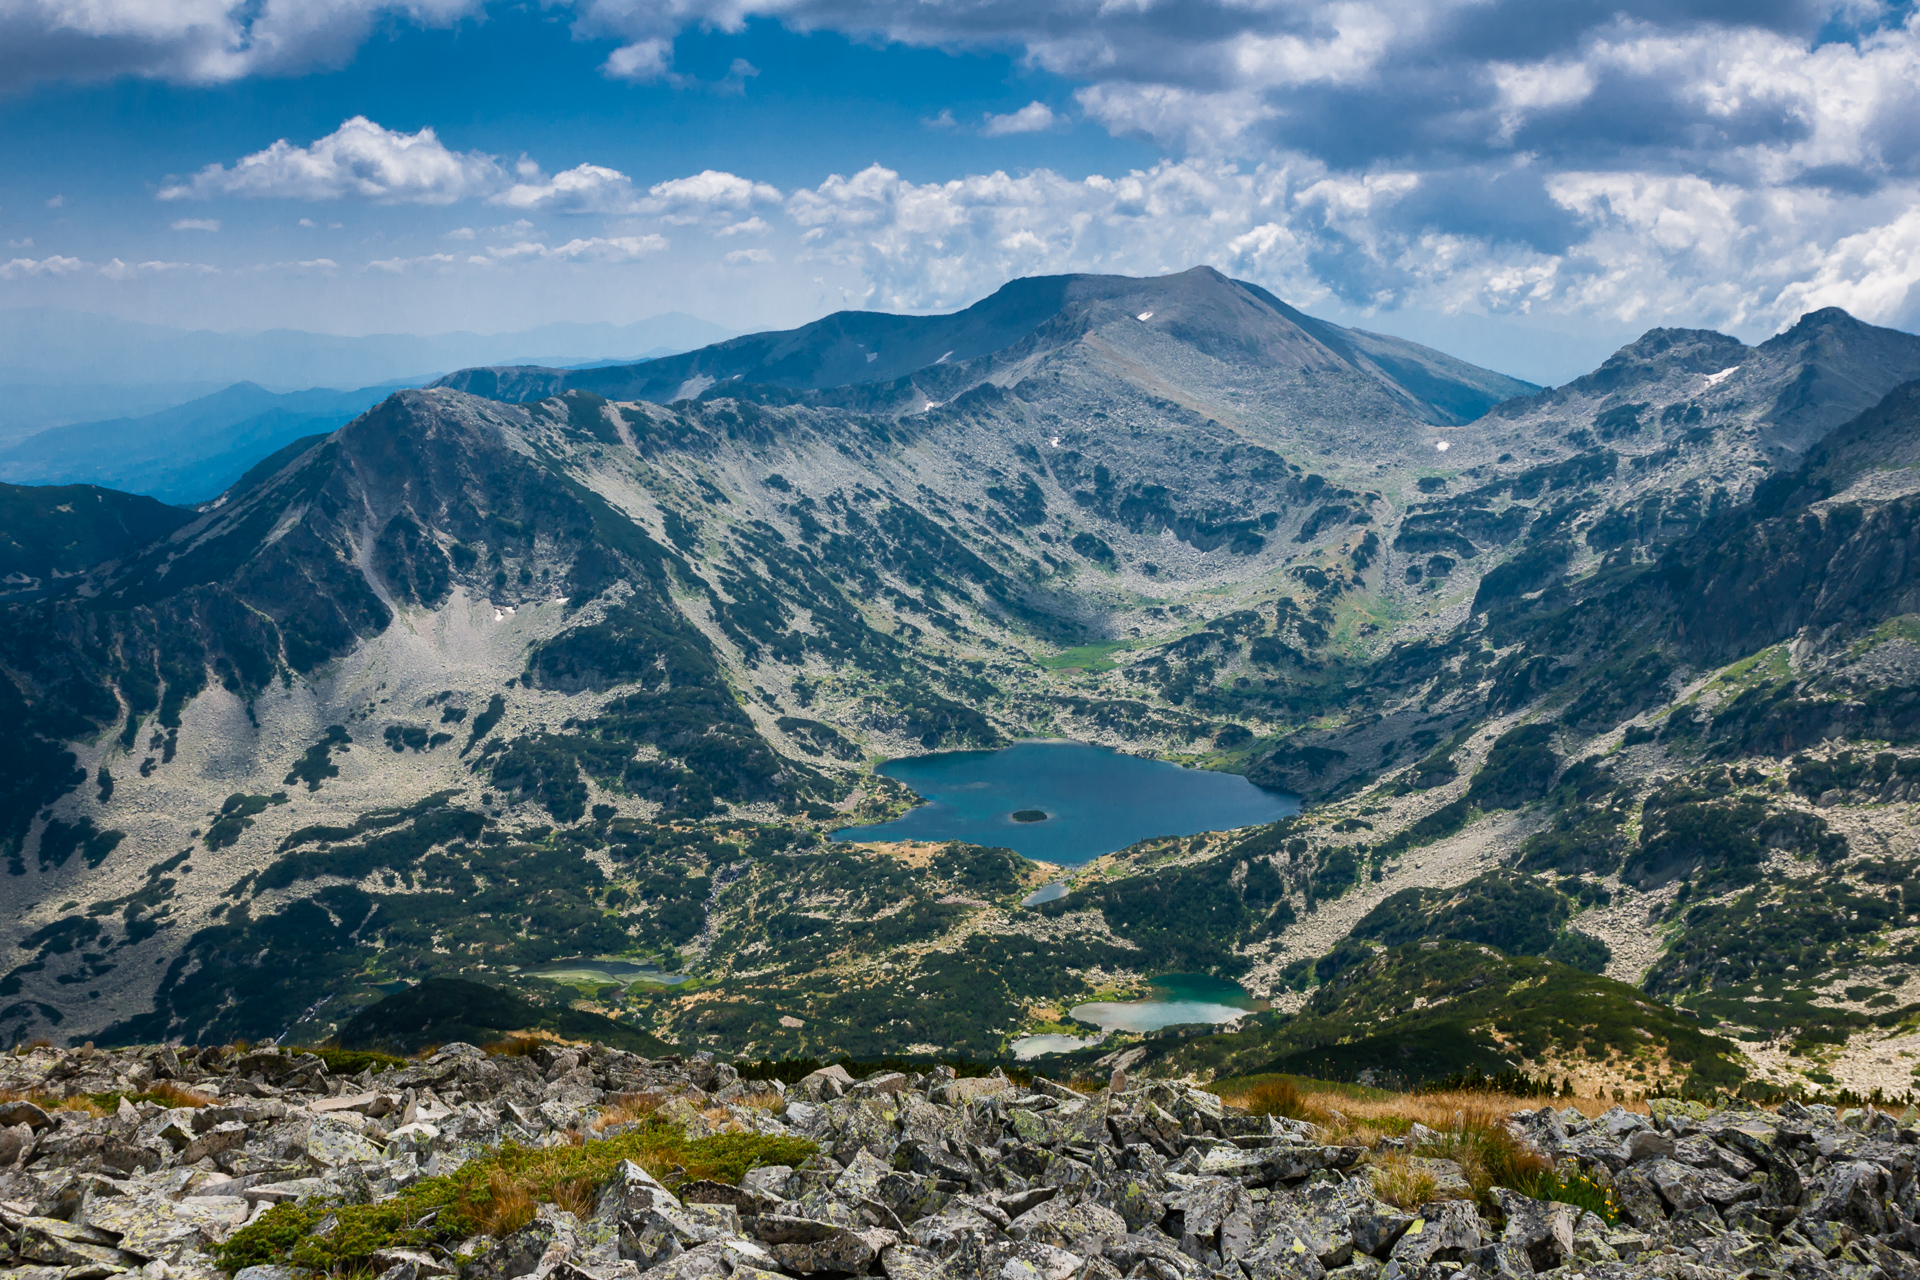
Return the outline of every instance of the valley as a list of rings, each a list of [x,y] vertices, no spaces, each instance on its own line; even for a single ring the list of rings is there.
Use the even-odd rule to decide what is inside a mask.
[[[1566,387],[1541,389],[1409,343],[1318,322],[1257,288],[1202,268],[1158,279],[1082,276],[1021,280],[952,317],[853,313],[628,366],[467,369],[261,459],[217,499],[184,509],[88,486],[4,487],[5,627],[0,636],[0,853],[7,861],[0,1039],[322,1043],[403,983],[455,978],[681,1046],[747,1059],[816,1056],[1005,1059],[1029,1035],[1092,1036],[1070,1009],[1137,999],[1168,974],[1237,984],[1260,1006],[1235,1023],[1114,1031],[1069,1062],[1241,1075],[1273,1070],[1404,1085],[1472,1069],[1578,1079],[1582,1093],[1910,1091],[1920,1060],[1920,525],[1920,339],[1822,310],[1755,348],[1707,331],[1654,330]],[[1130,766],[1203,770],[1182,829],[1132,829],[1067,851],[1072,794],[1011,794],[963,838],[923,827],[903,757],[1040,749],[1038,738],[1105,747]]]

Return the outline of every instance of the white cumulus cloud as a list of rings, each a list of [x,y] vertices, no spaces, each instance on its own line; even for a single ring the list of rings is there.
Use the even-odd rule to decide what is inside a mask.
[[[458,152],[447,149],[430,126],[409,134],[389,129],[358,115],[307,147],[283,139],[228,166],[209,165],[189,180],[162,188],[161,200],[226,196],[296,199],[314,201],[356,198],[385,203],[445,204],[495,192],[507,185],[505,172],[495,158],[480,152]]]
[[[618,214],[632,212],[638,203],[632,182],[625,174],[602,166],[583,164],[550,177],[518,182],[491,198],[494,203],[517,209],[578,213]]]
[[[531,259],[612,263],[629,262],[666,249],[669,241],[657,234],[634,236],[577,238],[560,245],[551,246],[539,241],[521,241],[502,247],[489,247],[488,254],[495,260]]]
[[[51,80],[93,80],[129,75],[192,83],[222,83],[253,75],[278,74],[346,63],[379,22],[390,19],[427,26],[443,26],[483,10],[483,0],[57,0],[5,0],[0,3],[0,91]]]
[[[989,112],[985,117],[981,132],[986,136],[993,137],[1046,131],[1055,127],[1060,121],[1049,105],[1036,100],[1015,112],[997,115]]]
[[[177,231],[191,231],[218,232],[221,228],[221,221],[217,219],[180,219],[171,223],[171,229]]]
[[[78,258],[58,255],[51,255],[45,258],[37,260],[21,257],[0,263],[0,279],[12,279],[31,276],[56,276],[67,275],[83,270],[87,264]]]
[[[208,275],[220,274],[218,268],[205,264],[153,260],[129,263],[115,257],[98,269],[101,276],[114,280],[126,280],[150,276],[173,274]]]
[[[687,177],[664,181],[649,188],[645,201],[639,206],[643,211],[673,218],[695,218],[711,213],[741,213],[758,204],[778,204],[783,196],[777,187],[726,172],[709,169]]]
[[[1389,172],[1349,177],[1296,156],[1290,164],[1250,167],[1206,160],[1168,161],[1118,177],[1093,176],[1077,181],[1048,170],[977,175],[942,183],[914,183],[879,165],[793,193],[786,205],[810,259],[837,264],[865,283],[851,298],[889,310],[934,310],[963,305],[1020,275],[1075,271],[1159,274],[1202,263],[1261,284],[1299,306],[1342,299],[1351,307],[1604,318],[1651,325],[1672,317],[1746,331],[1776,328],[1815,307],[1837,304],[1874,323],[1911,323],[1920,297],[1920,194],[1914,187],[1844,200],[1814,192],[1750,194],[1735,184],[1666,175],[1606,173],[1567,174],[1551,183],[1552,199],[1576,221],[1577,233],[1560,252],[1393,221],[1426,187],[1421,174]]]
[[[456,263],[624,261],[660,252],[676,227],[676,249],[721,259],[747,236],[802,273],[837,264],[834,287],[869,305],[916,308],[964,304],[1012,275],[1045,270],[1164,271],[1206,262],[1256,279],[1295,301],[1336,300],[1349,309],[1412,307],[1746,327],[1784,323],[1809,305],[1842,305],[1880,323],[1920,324],[1920,14],[1894,0],[1737,6],[1626,0],[1591,7],[1515,0],[920,0],[551,0],[582,38],[607,42],[606,75],[720,93],[745,89],[755,69],[738,61],[725,80],[697,85],[673,69],[674,39],[689,29],[738,34],[755,20],[922,48],[1003,50],[1072,86],[1072,118],[1158,145],[1163,158],[1123,176],[975,173],[915,184],[883,164],[784,193],[755,178],[714,169],[648,186],[593,162],[554,173],[356,118],[308,145],[286,141],[164,186],[166,199],[266,196],[431,205],[483,199],[527,214],[589,218],[576,238],[526,230],[481,232],[503,247]],[[204,83],[339,63],[380,23],[444,24],[482,10],[470,0],[0,0],[0,92],[43,80],[136,75]],[[979,133],[1004,136],[1059,127],[1064,113],[1038,101],[979,121]],[[55,275],[59,259],[16,257],[6,278]]]
[[[421,269],[444,268],[455,264],[461,260],[455,255],[444,253],[411,256],[368,261],[366,269],[391,274],[402,274]]]

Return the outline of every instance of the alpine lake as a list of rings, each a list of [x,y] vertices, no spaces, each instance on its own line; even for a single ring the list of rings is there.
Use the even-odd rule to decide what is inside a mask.
[[[891,822],[840,829],[832,834],[833,841],[954,841],[1010,849],[1030,859],[1073,867],[1151,837],[1178,836],[1264,824],[1300,811],[1295,797],[1261,789],[1239,775],[1188,768],[1079,742],[1034,739],[995,751],[946,752],[897,759],[880,766],[879,773],[903,783],[928,802]]]
[[[879,767],[882,774],[902,782],[927,801],[894,821],[838,830],[830,837],[837,842],[904,841],[956,841],[1011,849],[1027,858],[1072,867],[1152,837],[1179,836],[1264,824],[1299,812],[1297,798],[1257,787],[1238,775],[1193,769],[1079,742],[1035,739],[995,751],[946,752],[894,760]],[[1151,979],[1151,996],[1137,1001],[1084,1003],[1069,1010],[1072,1020],[1100,1029],[1087,1037],[1056,1034],[1026,1036],[1012,1043],[1014,1055],[1023,1060],[1098,1044],[1110,1032],[1142,1032],[1189,1023],[1224,1024],[1262,1007],[1235,983],[1206,975],[1170,974]],[[1066,896],[1070,883],[1064,878],[1031,893],[1024,903],[1034,905]]]

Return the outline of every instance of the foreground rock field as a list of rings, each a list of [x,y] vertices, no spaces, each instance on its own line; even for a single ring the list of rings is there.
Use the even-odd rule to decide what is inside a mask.
[[[1651,1115],[1522,1109],[1477,1129],[1464,1109],[1453,1132],[1404,1122],[1388,1137],[1322,1108],[1323,1123],[1250,1113],[1190,1084],[1121,1079],[1088,1093],[1048,1081],[887,1073],[856,1081],[836,1066],[784,1087],[748,1079],[706,1056],[649,1060],[612,1049],[545,1043],[502,1055],[455,1043],[415,1063],[364,1055],[297,1054],[233,1049],[22,1050],[0,1063],[0,1257],[15,1275],[86,1280],[120,1274],[282,1280],[317,1269],[400,1280],[459,1274],[482,1280],[722,1280],[883,1274],[891,1280],[1323,1280],[1769,1276],[1920,1277],[1919,1130],[1886,1113],[1788,1105],[1779,1114],[1654,1102]],[[1534,1194],[1488,1180],[1502,1167]],[[1588,1208],[1543,1197],[1559,1187]]]

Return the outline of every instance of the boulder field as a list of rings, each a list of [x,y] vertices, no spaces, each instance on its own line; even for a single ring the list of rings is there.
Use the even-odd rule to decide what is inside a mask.
[[[903,1280],[1503,1280],[1819,1276],[1920,1280],[1919,1128],[1886,1112],[1787,1104],[1775,1113],[1654,1100],[1649,1114],[1522,1108],[1504,1122],[1513,1143],[1605,1194],[1603,1214],[1497,1185],[1474,1188],[1443,1152],[1447,1135],[1419,1127],[1369,1146],[1342,1142],[1307,1121],[1248,1113],[1189,1083],[1116,1078],[1097,1091],[936,1070],[855,1078],[833,1066],[788,1085],[747,1079],[707,1054],[650,1059],[604,1047],[547,1043],[507,1055],[453,1043],[419,1060],[233,1048],[25,1049],[0,1058],[0,1265],[35,1280],[99,1280],[112,1275],[290,1280],[317,1268],[394,1280],[460,1276],[481,1280],[779,1280],[871,1275]],[[524,1201],[497,1234],[468,1230],[453,1185]],[[582,1171],[545,1199],[532,1172],[546,1156]],[[1409,1166],[1436,1198],[1406,1204]],[[690,1152],[728,1172],[706,1177]]]

